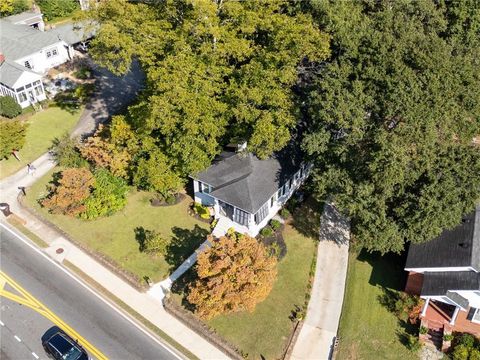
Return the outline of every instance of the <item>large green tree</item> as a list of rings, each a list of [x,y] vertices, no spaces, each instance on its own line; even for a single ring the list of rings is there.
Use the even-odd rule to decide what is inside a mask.
[[[311,6],[315,18],[332,36],[332,58],[328,63],[318,66],[312,80],[303,89],[307,95],[306,107],[309,123],[303,146],[316,165],[314,184],[319,195],[334,194],[337,204],[351,216],[354,238],[364,247],[382,252],[402,250],[406,241],[423,242],[437,236],[443,229],[458,225],[463,214],[471,210],[480,197],[480,149],[472,144],[472,138],[480,133],[480,63],[479,2],[463,1],[444,3],[429,0],[409,1],[372,1],[318,1]]]
[[[138,104],[130,109],[131,124],[146,148],[138,153],[142,179],[155,178],[147,169],[152,159],[164,159],[162,168],[181,177],[205,169],[218,152],[222,144],[234,138],[247,139],[250,149],[263,158],[285,146],[296,123],[297,102],[292,89],[297,79],[297,66],[302,60],[321,61],[329,57],[329,38],[316,26],[311,17],[294,2],[275,0],[267,1],[191,0],[133,3],[122,0],[104,1],[91,15],[100,22],[100,28],[92,46],[92,54],[97,61],[116,73],[126,73],[133,59],[138,58],[147,74],[147,87]]]

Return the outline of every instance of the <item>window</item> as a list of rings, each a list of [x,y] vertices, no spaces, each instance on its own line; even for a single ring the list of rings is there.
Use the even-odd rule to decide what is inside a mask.
[[[268,213],[268,204],[264,204],[260,209],[255,215],[255,223],[258,224],[260,223],[267,217]]]
[[[33,83],[34,86],[40,84],[40,80],[38,80]]]
[[[16,91],[18,93],[19,93],[24,90],[24,87],[19,87],[21,88],[17,88]]]
[[[52,48],[54,49],[50,49],[46,51],[46,57],[49,58],[57,56],[58,54],[57,48]]]
[[[36,88],[35,86],[35,92],[36,96],[39,96],[43,94],[43,91],[41,86],[37,86]]]
[[[26,96],[25,92],[22,92],[18,94],[19,102],[25,102],[27,100],[27,96]]]
[[[27,88],[27,89],[32,87],[32,84],[28,84],[24,87],[26,88]]]
[[[25,61],[24,64],[25,67],[31,69],[32,69],[31,65],[29,61]]]
[[[274,203],[276,199],[276,195],[278,194],[275,194],[271,197],[270,202],[270,207],[273,207]]]
[[[279,190],[278,188],[277,195],[278,196],[276,196],[278,200],[282,195],[282,188],[280,188]]]
[[[234,215],[234,221],[242,225],[248,226],[249,213],[246,212],[237,208],[235,208]]]
[[[211,191],[211,187],[207,184],[203,183],[199,181],[198,183],[199,185],[199,191],[203,193],[209,194]]]

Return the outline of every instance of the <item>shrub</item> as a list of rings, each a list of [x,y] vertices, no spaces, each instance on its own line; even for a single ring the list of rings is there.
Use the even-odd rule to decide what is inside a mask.
[[[165,255],[168,244],[169,246],[169,241],[161,234],[155,231],[145,230],[145,237],[143,245],[141,250],[147,253],[157,253],[163,255]]]
[[[463,333],[458,339],[457,344],[461,345],[465,345],[467,348],[471,348],[474,346],[475,342],[475,337],[472,335],[467,333]]]
[[[53,144],[51,148],[51,152],[59,165],[63,167],[73,168],[84,167],[88,167],[88,162],[84,159],[82,157],[77,146],[78,146],[77,140],[70,138],[70,134],[66,133],[61,137],[53,139]]]
[[[480,360],[480,350],[476,348],[474,348],[470,350],[469,358],[467,359],[472,360]]]
[[[92,73],[90,69],[88,67],[84,66],[82,66],[79,70],[74,73],[74,76],[79,79],[85,80],[90,78]]]
[[[9,118],[13,118],[21,114],[22,110],[21,106],[17,103],[13,97],[7,96],[0,96],[0,115]]]
[[[46,207],[51,213],[68,215],[72,216],[76,216],[85,211],[85,207],[84,203],[91,193],[91,190],[95,182],[95,179],[89,169],[84,168],[63,170],[57,184],[53,185],[50,195],[41,201],[42,206]]]
[[[81,215],[82,218],[89,219],[94,219],[103,216],[108,216],[121,209],[126,205],[127,201],[128,186],[124,180],[113,175],[107,170],[103,169],[98,169],[95,173],[95,178],[94,189],[90,197],[85,202],[86,209]]]
[[[455,346],[454,351],[453,349],[452,356],[453,360],[468,360],[469,356],[469,349],[466,345],[462,344],[458,344],[460,345]]]
[[[210,225],[211,230],[213,231],[217,224],[218,223],[218,219],[214,219]]]
[[[277,220],[273,219],[270,221],[270,225],[273,230],[276,231],[281,228],[281,222]]]
[[[409,334],[407,334],[407,343],[406,345],[408,349],[414,352],[416,352],[421,348],[421,344],[417,336]]]
[[[165,197],[165,203],[169,205],[171,205],[175,204],[176,200],[176,197],[174,195],[170,194]]]
[[[28,126],[18,120],[0,120],[0,159],[9,158],[12,154],[13,150],[19,150],[24,146],[27,127]]]
[[[83,103],[93,94],[94,88],[94,84],[80,84],[75,88],[74,92],[74,96],[78,99]]]
[[[273,233],[273,229],[269,226],[267,226],[262,229],[261,229],[260,233],[263,237],[267,237],[272,236],[274,232]]]
[[[411,324],[416,324],[419,318],[424,301],[420,297],[400,292],[398,298],[395,303],[395,313],[401,320],[406,321],[408,320]]]
[[[289,218],[291,214],[290,215],[290,211],[286,208],[285,207],[281,209],[279,213],[282,218],[285,219]]]
[[[29,9],[29,5],[28,0],[2,0],[3,4],[1,5],[0,6],[0,15],[3,16],[7,16],[17,14],[25,11]]]
[[[57,18],[64,17],[71,15],[73,12],[79,8],[79,2],[76,0],[36,0],[37,4],[40,6],[41,10],[44,15],[48,20],[52,20]]]
[[[424,326],[421,326],[419,330],[419,333],[422,334],[427,334],[428,330],[428,328]],[[445,341],[445,337],[448,335],[445,335],[444,338]]]
[[[211,216],[208,208],[198,203],[194,203],[194,212],[203,219],[210,219]]]
[[[444,334],[443,339],[445,341],[452,341],[454,337],[452,334]]]

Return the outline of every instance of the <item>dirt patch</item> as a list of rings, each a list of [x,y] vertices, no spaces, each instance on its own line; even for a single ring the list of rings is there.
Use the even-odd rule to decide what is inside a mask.
[[[273,235],[268,237],[260,236],[259,238],[260,242],[268,248],[272,249],[279,260],[283,259],[287,253],[287,247],[285,241],[283,237],[283,233],[284,225],[277,230]]]
[[[161,198],[154,198],[150,199],[150,202],[151,206],[156,207],[163,207],[176,205],[183,201],[186,197],[186,195],[181,193],[180,193],[173,196],[174,200],[175,201],[171,201],[167,202],[165,199]]]

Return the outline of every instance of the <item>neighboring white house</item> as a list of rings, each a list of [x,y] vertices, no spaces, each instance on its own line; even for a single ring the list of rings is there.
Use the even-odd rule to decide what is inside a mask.
[[[311,165],[308,165],[297,159],[297,153],[286,150],[262,161],[251,153],[244,151],[237,152],[231,151],[224,151],[209,168],[192,177],[194,190],[195,201],[211,208],[215,218],[219,220],[214,230],[213,235],[218,237],[224,235],[229,228],[233,228],[238,232],[256,236],[263,227],[270,221],[307,177],[311,169]]]
[[[480,205],[476,210],[465,216],[457,227],[442,232],[440,236],[428,242],[419,244],[412,244],[409,250],[405,268],[409,273],[406,289],[408,293],[416,293],[426,300],[421,316],[422,320],[427,327],[441,328],[449,331],[465,331],[480,334]]]
[[[49,70],[72,59],[74,55],[73,45],[84,41],[86,37],[83,30],[71,24],[66,24],[44,32],[44,26],[41,13],[33,12],[26,12],[21,14],[0,19],[0,53],[2,60],[0,67],[0,91],[2,96],[6,95],[14,97],[23,108],[33,103],[45,99],[45,95],[43,90],[42,77]]]

